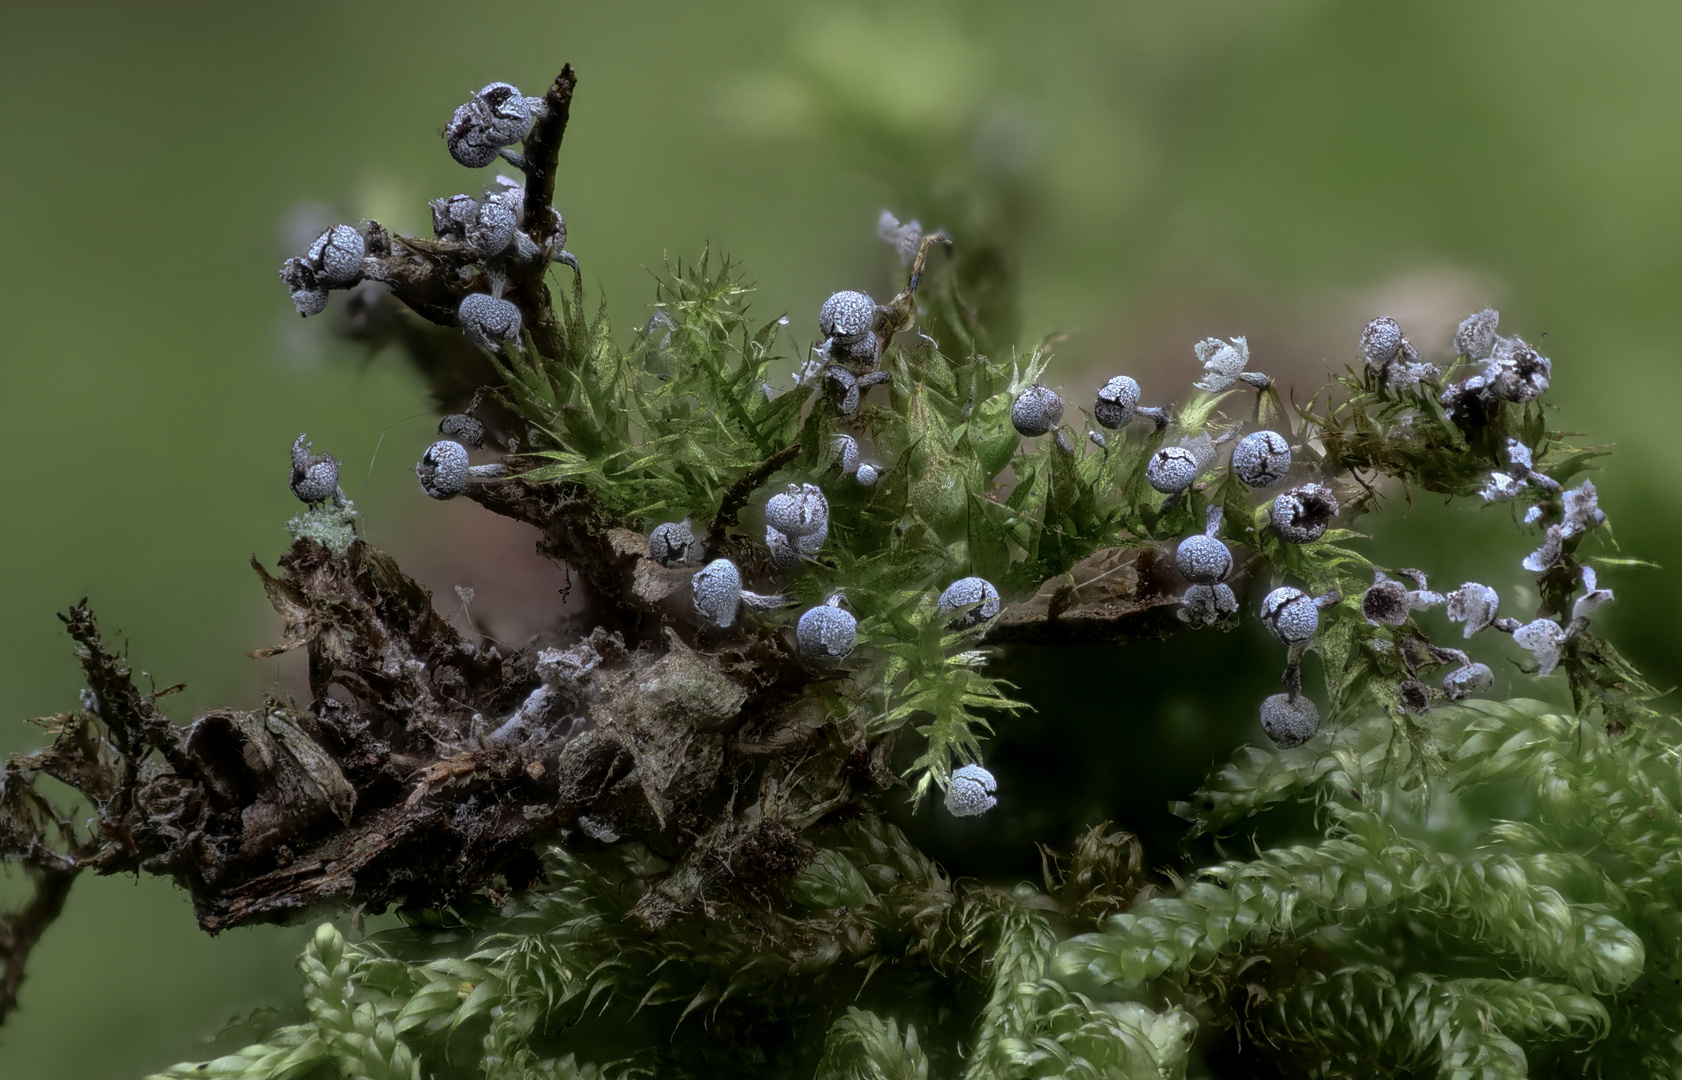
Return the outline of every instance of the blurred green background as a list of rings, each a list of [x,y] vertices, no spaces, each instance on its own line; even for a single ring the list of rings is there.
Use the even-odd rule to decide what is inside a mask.
[[[134,666],[189,686],[171,707],[177,718],[288,686],[285,667],[243,659],[279,633],[245,560],[274,560],[285,544],[287,446],[299,429],[339,457],[368,534],[447,595],[452,584],[525,593],[522,574],[549,574],[540,596],[563,581],[517,534],[490,534],[467,503],[430,504],[408,471],[431,430],[423,389],[393,357],[368,363],[295,318],[276,276],[290,220],[375,217],[402,230],[424,228],[426,199],[483,184],[450,161],[436,132],[467,93],[496,78],[539,92],[564,60],[581,73],[558,194],[589,287],[603,289],[622,335],[647,318],[651,270],[710,245],[742,260],[767,316],[787,311],[803,348],[823,297],[838,287],[891,288],[874,221],[883,207],[934,226],[971,191],[1007,192],[1020,253],[1024,339],[1077,328],[1051,373],[1082,403],[1099,373],[1135,372],[1152,398],[1184,395],[1196,338],[1248,333],[1257,365],[1305,392],[1352,357],[1361,324],[1394,313],[1429,355],[1441,355],[1457,318],[1486,303],[1554,358],[1559,425],[1619,444],[1615,467],[1597,480],[1623,550],[1667,565],[1612,574],[1611,628],[1661,686],[1682,681],[1673,619],[1682,585],[1674,566],[1682,504],[1676,292],[1682,284],[1682,106],[1674,76],[1682,7],[1664,3],[992,3],[423,3],[7,5],[0,47],[0,180],[9,207],[0,277],[5,389],[19,456],[1,475],[5,617],[0,626],[0,751],[37,745],[26,718],[72,707],[79,679],[54,613],[86,594],[108,628],[131,636]],[[183,896],[154,880],[84,880],[33,959],[20,1010],[0,1033],[0,1077],[125,1078],[191,1055],[234,1013],[293,1000],[298,927],[200,935]],[[1177,653],[1009,662],[1042,712],[997,750],[1037,740],[1042,784],[1044,740],[1098,738],[1109,786],[1148,756],[1156,807],[1252,731],[1254,702],[1278,656],[1245,665],[1259,643],[1246,632]],[[1525,543],[1496,511],[1443,526],[1443,510],[1396,503],[1374,557],[1428,569],[1440,586],[1479,576],[1516,600]],[[1064,843],[1075,821],[1036,819],[1010,826],[1024,837]],[[1538,692],[1526,679],[1503,677],[1501,691]],[[1098,690],[1088,688],[1091,660],[1110,669]],[[984,838],[955,839],[954,859]]]

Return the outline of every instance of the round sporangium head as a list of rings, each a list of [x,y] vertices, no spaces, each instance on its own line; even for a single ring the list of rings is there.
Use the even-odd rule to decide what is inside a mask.
[[[1232,557],[1230,551],[1224,543],[1214,537],[1203,535],[1192,535],[1182,540],[1176,551],[1176,564],[1183,577],[1195,584],[1209,585],[1223,581],[1230,574],[1232,567]]]
[[[799,485],[789,484],[785,492],[772,496],[767,502],[765,516],[768,523],[793,540],[827,528],[828,506],[826,498],[816,485],[808,484]]]
[[[946,808],[954,817],[965,817],[980,815],[996,805],[996,780],[990,772],[981,766],[971,764],[954,771],[945,801]]]
[[[1200,470],[1200,464],[1196,455],[1185,447],[1163,447],[1153,455],[1146,467],[1146,478],[1152,489],[1165,494],[1175,494],[1185,491],[1195,480]]]
[[[1318,484],[1306,484],[1283,493],[1275,499],[1270,512],[1270,522],[1280,537],[1288,542],[1302,544],[1317,540],[1324,534],[1339,510],[1338,504],[1330,489]]]
[[[686,517],[682,521],[664,523],[655,527],[649,535],[649,556],[667,567],[680,566],[687,562],[695,543],[690,519]]]
[[[523,139],[529,130],[532,120],[530,105],[517,87],[505,82],[493,82],[480,89],[474,99],[480,104],[482,120],[492,138],[501,145],[510,145]]]
[[[517,218],[514,210],[505,200],[493,199],[479,204],[474,219],[465,227],[465,240],[479,256],[484,257],[500,254],[513,242],[517,227]]]
[[[311,454],[311,445],[305,434],[299,434],[292,448],[291,461],[290,488],[297,498],[312,507],[334,497],[337,492],[338,462],[329,454]]]
[[[819,660],[842,659],[852,651],[856,643],[856,621],[854,616],[839,607],[825,604],[810,609],[801,615],[796,628],[796,638],[801,654],[808,659]]]
[[[485,294],[475,293],[464,297],[458,308],[458,322],[469,337],[486,349],[495,349],[499,342],[519,339],[522,328],[522,318],[518,307],[511,302]]]
[[[720,559],[711,562],[692,576],[692,606],[696,613],[705,621],[718,628],[728,628],[734,624],[740,603],[741,577],[736,565],[728,559]]]
[[[973,604],[978,606],[952,620],[947,626],[952,630],[958,630],[988,622],[997,617],[1000,611],[1000,596],[996,588],[983,578],[972,576],[953,581],[940,595],[937,606],[941,614],[949,614]]]
[[[317,237],[306,253],[305,261],[315,273],[318,284],[331,288],[347,287],[360,280],[363,259],[366,253],[365,240],[359,231],[349,225],[339,224],[333,226]]]
[[[435,234],[441,240],[461,240],[465,238],[467,226],[478,218],[478,201],[466,194],[458,194],[435,200],[430,204]]]
[[[1064,408],[1061,398],[1052,389],[1036,385],[1025,389],[1012,405],[1011,416],[1012,423],[1018,433],[1026,437],[1044,436],[1061,422]]]
[[[438,432],[445,437],[456,441],[469,448],[478,448],[482,446],[485,438],[485,430],[482,423],[470,415],[463,413],[454,413],[445,416],[439,421]]]
[[[1360,346],[1369,364],[1381,365],[1395,358],[1400,350],[1403,339],[1401,328],[1395,319],[1386,316],[1372,319],[1363,330],[1360,336]]]
[[[1487,359],[1494,350],[1500,316],[1496,310],[1487,308],[1468,316],[1459,324],[1453,339],[1455,350],[1472,360]]]
[[[1093,413],[1094,417],[1100,425],[1113,430],[1125,427],[1133,418],[1140,399],[1140,389],[1136,380],[1124,375],[1118,375],[1107,380],[1097,391]]]
[[[856,342],[870,332],[874,321],[876,304],[873,299],[863,292],[847,290],[832,294],[821,306],[819,317],[820,332],[827,338],[834,339],[837,343],[846,344]]]
[[[1261,705],[1260,721],[1267,735],[1281,749],[1289,749],[1304,744],[1318,732],[1320,716],[1317,706],[1305,696],[1291,696],[1281,692],[1266,698]]]
[[[1232,463],[1234,471],[1241,481],[1251,488],[1265,488],[1277,484],[1291,467],[1291,453],[1286,440],[1278,432],[1263,430],[1246,435],[1233,450]]]
[[[1382,577],[1363,594],[1361,602],[1362,614],[1371,625],[1400,626],[1407,621],[1411,607],[1407,588],[1402,582]]]
[[[454,440],[447,439],[432,443],[414,469],[425,494],[436,499],[448,499],[460,494],[468,486],[470,474],[469,458],[466,448]]]
[[[1486,664],[1474,662],[1455,669],[1445,675],[1442,684],[1445,692],[1451,700],[1461,700],[1471,695],[1485,693],[1493,687],[1493,672]]]
[[[1263,626],[1279,641],[1289,645],[1309,640],[1318,629],[1318,607],[1314,599],[1301,590],[1288,586],[1275,589],[1265,597],[1261,610]]]

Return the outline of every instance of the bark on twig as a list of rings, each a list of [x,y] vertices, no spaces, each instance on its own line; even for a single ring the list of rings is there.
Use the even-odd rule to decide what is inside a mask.
[[[553,202],[560,148],[569,119],[571,99],[576,85],[576,76],[570,64],[566,64],[544,96],[549,112],[536,121],[524,144],[526,184],[525,188],[524,217],[528,233],[541,245],[556,233],[554,223],[548,211]]]
[[[754,493],[774,474],[798,456],[802,448],[800,441],[796,441],[777,451],[748,470],[726,490],[706,537],[708,549],[717,549],[723,542],[726,530],[736,525],[740,512]]]

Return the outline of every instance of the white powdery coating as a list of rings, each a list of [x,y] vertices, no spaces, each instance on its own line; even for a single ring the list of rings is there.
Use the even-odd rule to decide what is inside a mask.
[[[1261,615],[1264,626],[1276,639],[1286,644],[1293,644],[1309,640],[1318,629],[1318,608],[1315,600],[1301,590],[1291,587],[1280,587],[1269,593],[1264,599]]]
[[[1000,596],[996,588],[983,578],[972,576],[956,580],[944,590],[938,600],[937,607],[942,616],[976,603],[980,605],[949,623],[949,629],[960,629],[991,621],[1000,613]]]
[[[820,307],[819,322],[820,332],[827,338],[833,339],[837,344],[850,344],[858,342],[871,330],[875,314],[875,302],[869,295],[862,292],[848,290],[832,294]]]
[[[1201,464],[1196,454],[1187,447],[1163,447],[1153,455],[1146,467],[1146,479],[1153,489],[1165,494],[1176,494],[1185,490],[1192,484],[1201,470]]]
[[[1401,348],[1403,336],[1400,326],[1395,319],[1386,316],[1372,319],[1363,330],[1360,336],[1360,346],[1369,363],[1375,366],[1381,365],[1395,358]]]
[[[796,629],[796,638],[802,655],[814,659],[837,659],[847,656],[855,647],[857,635],[855,617],[838,607],[825,604],[808,610],[799,619]]]
[[[1436,378],[1441,372],[1436,366],[1428,363],[1408,362],[1397,362],[1391,364],[1387,370],[1386,378],[1389,386],[1394,389],[1413,389],[1423,380]]]
[[[1318,540],[1326,532],[1331,520],[1339,511],[1337,501],[1328,488],[1317,484],[1306,484],[1288,491],[1277,497],[1270,511],[1270,522],[1277,533],[1288,542],[1302,544]]]
[[[498,342],[516,339],[521,335],[522,318],[518,307],[511,302],[485,294],[474,293],[464,297],[458,309],[458,322],[469,337],[486,349],[495,349]]]
[[[1551,373],[1551,361],[1541,355],[1520,337],[1498,338],[1488,364],[1481,377],[1486,385],[1498,396],[1511,402],[1522,403],[1534,400],[1549,388]]]
[[[1494,502],[1511,500],[1524,491],[1524,483],[1505,472],[1493,471],[1479,494],[1485,501]]]
[[[1463,636],[1468,638],[1492,624],[1499,606],[1499,598],[1495,589],[1475,582],[1467,582],[1448,595],[1446,613],[1449,621],[1465,623]]]
[[[1246,337],[1235,337],[1228,342],[1215,338],[1204,339],[1193,346],[1195,356],[1206,372],[1204,378],[1194,383],[1195,387],[1211,392],[1218,392],[1232,385],[1244,371],[1249,361],[1247,341]]]
[[[923,236],[922,225],[915,219],[903,224],[889,210],[883,210],[878,220],[877,234],[880,239],[894,246],[900,259],[902,266],[909,266],[915,257],[918,246]]]
[[[820,527],[816,530],[793,539],[795,546],[800,553],[806,556],[814,556],[821,550],[827,539],[827,517],[820,523]]]
[[[453,159],[466,168],[481,168],[497,160],[499,146],[490,133],[484,121],[482,107],[475,101],[469,101],[456,109],[444,132],[447,148]]]
[[[1491,689],[1494,681],[1492,670],[1485,664],[1475,662],[1455,669],[1444,676],[1442,683],[1443,688],[1448,697],[1453,700],[1461,700],[1474,694],[1484,693]]]
[[[1550,619],[1542,618],[1527,624],[1514,631],[1513,638],[1516,643],[1530,651],[1538,664],[1538,675],[1547,675],[1557,666],[1560,656],[1560,649],[1565,640],[1566,632],[1558,623]]]
[[[766,544],[771,556],[773,567],[779,570],[788,570],[800,565],[800,554],[786,535],[769,524],[766,528]]]
[[[828,515],[827,499],[816,485],[808,484],[801,485],[789,484],[785,492],[772,496],[767,502],[765,516],[768,523],[790,538],[795,539],[827,529]]]
[[[300,316],[307,317],[321,313],[327,305],[329,297],[328,291],[324,289],[299,289],[291,292],[290,296],[296,310]]]
[[[1533,573],[1541,574],[1559,560],[1563,553],[1563,544],[1565,539],[1561,525],[1549,525],[1544,532],[1542,545],[1523,560],[1522,564],[1525,569]]]
[[[711,562],[692,576],[692,605],[697,614],[711,624],[722,629],[731,627],[735,621],[741,599],[741,577],[738,569],[731,560],[720,558]]]
[[[364,237],[350,225],[338,224],[323,232],[311,245],[305,257],[306,262],[314,273],[318,284],[330,288],[346,287],[360,281],[362,263],[366,250]]]
[[[299,434],[292,448],[290,487],[296,497],[308,505],[314,506],[331,498],[337,493],[338,462],[328,454],[312,455],[310,443],[304,434]]]
[[[1605,522],[1607,516],[1599,509],[1597,492],[1591,481],[1585,479],[1578,487],[1566,490],[1563,495],[1564,517],[1561,525],[1562,535],[1568,538],[1590,530]]]
[[[517,217],[513,208],[506,202],[500,199],[491,199],[479,205],[475,217],[465,230],[465,239],[479,256],[489,256],[500,254],[513,242],[517,227]]]
[[[1454,335],[1453,344],[1457,351],[1473,360],[1487,359],[1493,351],[1496,340],[1499,315],[1496,310],[1487,308],[1469,316],[1460,323]]]
[[[1195,584],[1211,585],[1224,580],[1232,570],[1232,557],[1230,551],[1224,543],[1214,537],[1205,535],[1193,535],[1182,540],[1176,551],[1176,565],[1186,580]]]
[[[444,416],[439,422],[438,430],[441,435],[454,440],[469,448],[478,448],[482,446],[485,438],[485,430],[482,423],[470,415],[463,413],[455,413]]]
[[[853,473],[857,469],[860,452],[858,443],[852,436],[845,434],[838,434],[832,438],[832,446],[839,464],[840,470],[844,475]]]
[[[996,805],[995,793],[997,789],[996,780],[990,772],[981,766],[972,764],[964,766],[954,771],[945,801],[946,808],[955,817],[979,816]]]
[[[823,373],[823,386],[826,397],[844,418],[849,418],[856,414],[860,403],[861,393],[857,385],[856,377],[850,372],[840,366],[828,366]]]
[[[447,439],[436,442],[429,447],[415,467],[416,473],[425,494],[436,499],[448,499],[460,494],[469,485],[469,452],[458,442]]]
[[[1232,466],[1239,479],[1249,487],[1262,488],[1273,486],[1283,478],[1291,466],[1291,455],[1288,443],[1280,433],[1264,429],[1245,436],[1234,449],[1232,456]]]
[[[480,89],[474,97],[482,109],[483,118],[491,136],[503,145],[510,145],[524,138],[532,123],[531,100],[522,95],[518,88],[506,82],[493,82]]]
[[[1587,591],[1585,595],[1577,600],[1573,607],[1572,618],[1573,622],[1586,622],[1601,605],[1614,599],[1612,590],[1598,588],[1597,575],[1593,567],[1584,566],[1582,570],[1583,583]]]
[[[1320,721],[1319,709],[1309,698],[1300,695],[1294,698],[1281,692],[1265,699],[1260,708],[1260,721],[1267,735],[1282,750],[1302,745],[1317,733]]]
[[[681,565],[686,562],[695,540],[690,518],[686,517],[683,521],[659,524],[650,532],[648,544],[650,557],[668,567]]]
[[[860,485],[866,487],[874,486],[878,479],[878,469],[867,463],[859,465],[855,474],[855,478]]]
[[[484,167],[497,159],[499,149],[525,138],[532,121],[531,100],[526,98],[512,84],[497,82],[486,85],[470,100],[456,109],[444,133],[448,150],[457,162],[468,168]]]
[[[476,220],[478,215],[478,201],[468,194],[457,194],[435,200],[430,203],[435,234],[440,240],[464,240],[468,225]]]
[[[1212,585],[1191,585],[1182,597],[1182,604],[1177,613],[1178,619],[1195,627],[1211,626],[1237,611],[1237,600],[1230,587],[1223,583]]]
[[[1032,437],[1044,435],[1061,422],[1064,406],[1060,396],[1048,388],[1036,385],[1024,390],[1012,404],[1011,417],[1014,428],[1023,436]]]
[[[1097,391],[1094,407],[1094,417],[1100,425],[1113,430],[1125,427],[1132,419],[1139,402],[1141,393],[1138,383],[1129,376],[1119,375],[1109,379]]]

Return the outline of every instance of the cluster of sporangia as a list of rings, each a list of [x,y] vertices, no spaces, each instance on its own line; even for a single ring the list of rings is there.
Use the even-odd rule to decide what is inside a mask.
[[[1496,616],[1499,601],[1495,589],[1470,581],[1446,596],[1428,590],[1425,574],[1408,568],[1396,572],[1406,583],[1375,569],[1375,581],[1360,597],[1360,613],[1374,627],[1404,625],[1413,611],[1444,604],[1449,620],[1464,624],[1466,638],[1489,627],[1510,634],[1535,656],[1539,674],[1549,674],[1559,661],[1561,646],[1585,630],[1590,614],[1613,594],[1598,587],[1593,569],[1581,570],[1585,594],[1576,601],[1568,624],[1542,617],[1528,623]],[[1502,402],[1528,403],[1547,389],[1552,364],[1521,339],[1497,336],[1498,314],[1488,308],[1464,319],[1453,338],[1458,353],[1484,370],[1445,388],[1440,399],[1450,412],[1475,408],[1488,415]],[[1280,586],[1265,596],[1259,613],[1267,631],[1290,650],[1284,692],[1265,699],[1259,716],[1264,730],[1281,748],[1300,745],[1319,731],[1319,709],[1301,693],[1300,661],[1319,628],[1319,612],[1343,600],[1336,592],[1314,598],[1296,587]],[[1525,515],[1527,525],[1554,511],[1560,520],[1547,526],[1543,547],[1524,560],[1524,568],[1541,575],[1560,559],[1564,542],[1604,522],[1592,482],[1568,491],[1532,467],[1532,450],[1515,439],[1506,446],[1512,472],[1494,472],[1481,494],[1487,501],[1512,499],[1531,487],[1543,496]],[[1210,509],[1205,533],[1181,540],[1176,552],[1177,568],[1189,583],[1179,616],[1194,626],[1211,626],[1237,610],[1236,598],[1224,582],[1234,566],[1231,552],[1219,538],[1221,509]],[[1361,334],[1359,346],[1382,386],[1411,391],[1441,372],[1421,358],[1392,318],[1372,320]],[[1304,544],[1321,539],[1339,508],[1329,487],[1309,481],[1276,497],[1267,516],[1274,532],[1287,543]],[[1278,486],[1292,469],[1292,448],[1281,434],[1265,429],[1244,436],[1232,451],[1230,465],[1235,476],[1250,489]],[[1173,496],[1185,491],[1214,461],[1214,443],[1204,434],[1158,451],[1147,465],[1147,481],[1158,491]],[[1230,343],[1209,338],[1194,349],[1206,372],[1197,387],[1218,393],[1238,381],[1265,388],[1268,378],[1248,371],[1247,341],[1236,337]],[[1494,673],[1459,650],[1428,645],[1430,660],[1454,665],[1442,680],[1443,693],[1454,701],[1492,688]],[[1094,414],[1102,425],[1114,427],[1105,414],[1124,420],[1139,391],[1132,380],[1118,379],[1101,388]],[[1431,691],[1411,675],[1396,688],[1403,706],[1416,714],[1430,707]],[[1028,405],[1035,422],[1019,430],[1044,432],[1043,416],[1062,411],[1043,402],[1050,391],[1036,388],[1037,397]],[[1377,650],[1396,648],[1387,638],[1375,637],[1368,644]],[[1405,655],[1410,671],[1421,660]]]
[[[435,236],[443,245],[456,245],[486,272],[490,293],[468,292],[457,307],[457,320],[464,333],[483,348],[495,350],[503,342],[519,340],[523,326],[519,307],[501,297],[508,267],[532,268],[559,261],[577,269],[576,259],[563,249],[567,228],[558,210],[550,206],[553,232],[541,242],[520,227],[525,191],[518,181],[500,175],[480,199],[463,193],[434,200],[430,205]],[[526,162],[512,146],[527,137],[535,120],[545,116],[548,106],[542,97],[525,97],[511,83],[489,83],[455,111],[443,134],[451,156],[464,167],[481,168],[500,158],[522,169]],[[302,256],[287,259],[280,273],[301,316],[315,315],[325,309],[330,290],[352,288],[365,281],[391,281],[392,260],[369,250],[370,233],[340,223],[321,233]],[[439,424],[440,439],[427,449],[415,469],[424,492],[435,499],[450,499],[462,493],[475,478],[494,478],[507,473],[503,464],[470,465],[469,450],[482,448],[486,429],[473,415],[482,398],[477,395],[463,413],[447,415]],[[344,499],[337,486],[338,463],[329,455],[310,455],[307,439],[301,434],[293,449],[292,491],[311,508],[332,497],[342,507]],[[464,265],[464,282],[477,271]]]
[[[1395,571],[1406,583],[1375,569],[1375,581],[1360,597],[1361,614],[1371,626],[1402,626],[1413,611],[1444,604],[1449,620],[1464,624],[1464,637],[1489,628],[1509,633],[1534,655],[1540,675],[1553,671],[1565,642],[1582,633],[1592,612],[1612,595],[1598,587],[1592,568],[1581,571],[1585,594],[1576,601],[1568,625],[1543,617],[1526,624],[1495,616],[1499,601],[1495,589],[1470,581],[1446,596],[1428,590],[1425,574],[1411,568]],[[1502,402],[1530,402],[1547,389],[1552,364],[1521,339],[1497,336],[1498,314],[1488,308],[1464,319],[1453,338],[1456,352],[1484,370],[1445,388],[1440,399],[1449,411],[1476,409],[1487,417]],[[1319,710],[1301,691],[1300,661],[1319,628],[1320,611],[1343,600],[1336,592],[1314,598],[1296,587],[1280,586],[1266,595],[1259,611],[1265,629],[1290,650],[1283,692],[1265,699],[1259,715],[1264,730],[1281,748],[1303,744],[1319,730]],[[1603,523],[1592,482],[1562,493],[1559,483],[1532,468],[1531,449],[1511,439],[1506,450],[1513,471],[1493,473],[1482,493],[1486,500],[1512,499],[1531,486],[1545,498],[1527,510],[1527,525],[1554,511],[1560,520],[1548,526],[1542,548],[1524,560],[1525,568],[1540,575],[1560,559],[1564,542]],[[1190,584],[1183,598],[1181,618],[1197,627],[1214,624],[1237,610],[1236,598],[1223,582],[1233,569],[1232,553],[1218,537],[1222,510],[1211,508],[1205,533],[1183,539],[1176,550],[1176,566]],[[1386,389],[1411,391],[1441,372],[1422,359],[1393,318],[1371,320],[1359,339],[1367,363]],[[1308,481],[1276,497],[1267,520],[1281,541],[1308,544],[1321,538],[1340,509],[1329,487]],[[1231,452],[1230,469],[1245,486],[1259,490],[1279,485],[1292,469],[1292,447],[1280,433],[1263,429],[1244,436]],[[1177,496],[1213,464],[1213,442],[1202,434],[1157,452],[1147,466],[1147,480],[1157,491]],[[1268,378],[1245,370],[1249,360],[1246,340],[1237,337],[1228,343],[1209,338],[1194,349],[1206,372],[1197,387],[1218,393],[1238,381],[1265,388]],[[1493,684],[1492,670],[1458,650],[1428,645],[1430,660],[1454,665],[1442,680],[1443,693],[1453,701],[1489,690]],[[1416,714],[1429,708],[1432,692],[1411,674],[1397,688],[1403,707]],[[1137,387],[1128,379],[1118,394],[1113,380],[1100,392],[1095,415],[1104,424],[1103,410],[1111,401],[1137,401]],[[1368,644],[1379,651],[1396,648],[1386,637],[1373,637]],[[1404,655],[1411,671],[1422,659]],[[1560,495],[1556,505],[1545,501],[1548,494]]]
[[[856,415],[864,392],[890,378],[879,365],[885,344],[911,321],[909,306],[929,244],[948,240],[885,216],[878,229],[914,267],[907,291],[886,307],[858,291],[835,292],[818,311],[822,339],[796,382],[818,385],[844,419]],[[457,312],[462,331],[487,350],[521,335],[520,310],[500,297],[504,260],[577,263],[564,251],[565,225],[554,210],[555,236],[541,245],[519,228],[523,188],[501,176],[482,200],[459,194],[431,204],[438,240],[461,244],[484,263],[493,291],[466,295]],[[1553,671],[1565,643],[1584,631],[1591,613],[1613,595],[1597,586],[1593,569],[1581,570],[1585,594],[1575,602],[1570,621],[1498,619],[1496,591],[1471,581],[1446,596],[1428,590],[1425,576],[1417,570],[1397,570],[1404,583],[1379,571],[1359,602],[1362,614],[1372,626],[1401,626],[1415,610],[1444,604],[1449,620],[1465,624],[1465,637],[1489,628],[1508,633],[1535,656],[1540,675]],[[1501,402],[1530,402],[1547,389],[1552,364],[1521,339],[1497,335],[1498,313],[1486,309],[1463,320],[1453,339],[1457,354],[1485,368],[1443,390],[1440,399],[1451,414],[1491,415]],[[1265,629],[1289,649],[1283,692],[1265,699],[1259,714],[1264,731],[1281,747],[1299,746],[1319,730],[1319,708],[1301,692],[1300,662],[1319,629],[1320,611],[1343,600],[1336,592],[1317,597],[1283,585],[1267,594],[1259,611]],[[1531,448],[1509,439],[1510,471],[1494,471],[1481,494],[1490,501],[1537,495],[1524,520],[1530,525],[1551,514],[1542,547],[1524,560],[1525,569],[1543,574],[1561,558],[1564,543],[1605,521],[1590,481],[1568,491],[1533,467]],[[482,167],[499,158],[525,166],[511,146],[523,139],[547,105],[505,83],[492,83],[457,110],[444,134],[452,156],[465,167]],[[301,315],[322,311],[329,291],[383,278],[383,260],[369,257],[363,232],[338,224],[321,234],[303,256],[287,260],[281,274]],[[1237,598],[1226,581],[1235,567],[1231,551],[1220,538],[1222,511],[1208,512],[1205,531],[1182,539],[1176,549],[1176,566],[1188,583],[1178,615],[1193,627],[1214,626],[1237,612]],[[819,554],[828,536],[829,504],[819,485],[804,482],[772,495],[765,504],[766,546],[775,569],[789,571]],[[424,493],[443,500],[462,493],[474,479],[505,475],[502,464],[470,465],[469,450],[483,446],[485,428],[472,416],[478,396],[465,412],[446,416],[416,469]],[[719,557],[703,565],[692,578],[692,609],[700,620],[721,630],[734,626],[740,609],[782,607],[786,598],[747,591],[737,564]],[[1365,359],[1386,388],[1411,391],[1439,375],[1388,317],[1371,321],[1359,337]],[[1308,480],[1276,496],[1267,515],[1272,529],[1284,542],[1306,545],[1322,538],[1340,508],[1329,486]],[[801,656],[818,666],[842,661],[857,645],[857,623],[839,591],[800,615],[794,634]],[[1199,433],[1157,450],[1146,464],[1146,482],[1171,499],[1182,495],[1215,465],[1218,441]],[[1293,447],[1278,431],[1258,430],[1238,440],[1229,457],[1232,474],[1253,490],[1276,487],[1293,471]],[[1264,391],[1270,377],[1250,370],[1247,339],[1199,341],[1193,351],[1205,374],[1194,386],[1217,394],[1240,382]],[[1141,391],[1135,379],[1119,374],[1098,388],[1091,413],[1099,428],[1115,432],[1142,416],[1163,428],[1173,420],[1167,408],[1140,407]],[[982,577],[964,577],[939,595],[937,609],[954,631],[983,627],[1002,610],[999,591]],[[312,509],[329,500],[343,507],[336,461],[299,436],[292,449],[292,491]],[[1054,434],[1063,450],[1073,451],[1062,428],[1064,403],[1056,391],[1036,383],[1012,402],[1011,423],[1024,438]],[[965,765],[952,775],[945,805],[957,816],[979,815],[996,804],[994,777],[980,765]],[[698,564],[705,553],[688,519],[657,525],[647,540],[650,557],[669,567]],[[1445,696],[1455,700],[1490,689],[1493,672],[1461,651],[1429,646],[1432,660],[1457,665],[1441,680]],[[852,435],[838,434],[831,455],[842,476],[869,487],[879,476]],[[1431,704],[1429,688],[1411,676],[1398,687],[1404,707],[1421,712]],[[1087,436],[1102,449],[1108,436],[1094,428]],[[1387,639],[1373,638],[1372,648],[1394,647]]]
[[[476,266],[463,266],[464,283],[483,268],[490,285],[490,293],[470,292],[460,300],[456,317],[463,331],[483,348],[493,349],[503,341],[519,341],[523,320],[518,306],[501,298],[508,265],[538,269],[556,260],[577,269],[576,259],[563,249],[567,232],[559,211],[550,206],[552,231],[541,241],[520,227],[525,191],[520,182],[500,175],[479,199],[463,193],[438,199],[430,203],[434,230],[439,243],[474,257]],[[352,288],[364,281],[391,281],[398,268],[386,249],[390,238],[382,231],[337,224],[323,232],[302,255],[286,260],[280,273],[301,316],[315,315],[324,310],[331,290]],[[516,87],[500,82],[487,85],[456,110],[443,135],[450,153],[463,167],[480,168],[500,158],[524,169],[525,159],[511,147],[526,137],[535,121],[548,113],[544,98],[523,96]],[[371,240],[380,250],[370,250]]]

